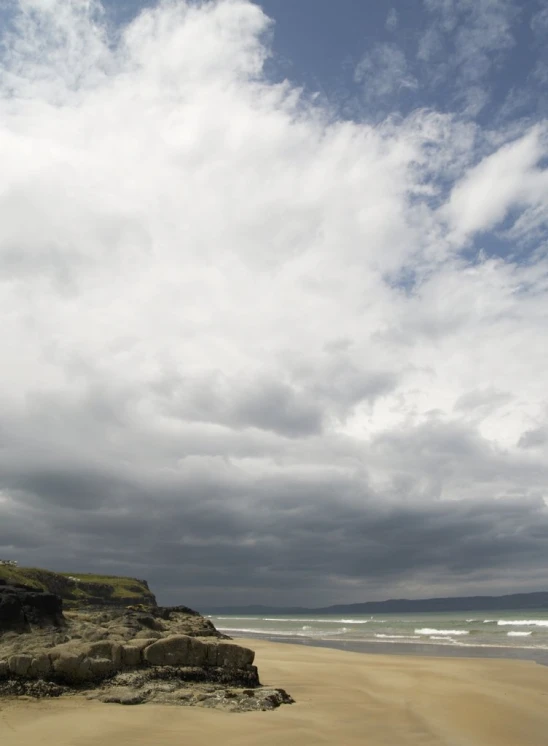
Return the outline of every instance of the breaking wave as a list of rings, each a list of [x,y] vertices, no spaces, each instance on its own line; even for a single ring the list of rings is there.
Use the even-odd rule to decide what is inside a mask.
[[[375,637],[381,639],[403,639],[407,640],[411,639],[415,640],[421,638],[417,635],[408,635],[388,634],[384,634],[380,633],[375,635]]]
[[[498,620],[497,623],[498,626],[529,626],[544,627],[548,627],[548,620]]]
[[[366,624],[370,622],[370,619],[366,620],[346,619],[334,618],[329,619],[321,618],[294,618],[272,617],[258,617],[254,619],[259,621],[276,622],[295,622],[299,623],[302,622],[307,623],[348,624]],[[377,621],[383,621],[382,619]]]
[[[334,636],[343,635],[349,631],[348,627],[343,627],[327,632],[318,630],[314,631],[311,627],[304,626],[299,630],[284,630],[259,628],[233,627],[224,628],[219,625],[218,631],[237,634],[251,634],[257,636],[265,636],[270,638],[283,637],[303,637],[328,638]]]

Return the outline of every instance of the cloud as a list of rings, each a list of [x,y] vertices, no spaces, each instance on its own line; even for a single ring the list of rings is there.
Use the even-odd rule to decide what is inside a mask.
[[[397,28],[399,20],[399,14],[395,8],[391,8],[387,15],[385,25],[388,31],[393,31]]]
[[[537,12],[532,14],[530,25],[535,40],[534,49],[536,53],[536,60],[533,71],[532,76],[541,86],[545,86],[548,82],[548,52],[546,48],[546,42],[548,35],[548,4],[543,0],[539,0]],[[544,101],[542,96],[541,101]]]
[[[520,438],[518,444],[522,448],[535,448],[544,446],[548,441],[548,429],[545,427],[538,427],[524,432]]]
[[[230,380],[218,373],[194,379],[167,378],[156,386],[166,413],[178,416],[183,420],[218,423],[235,428],[249,427],[273,432],[290,437],[304,436],[321,433],[323,412],[319,402],[308,393],[301,391],[276,379]]]
[[[455,104],[462,108],[465,115],[476,118],[491,99],[491,76],[504,63],[506,56],[515,44],[514,31],[515,24],[519,17],[519,11],[515,3],[511,0],[424,0],[424,7],[431,20],[421,35],[418,47],[418,61],[428,63],[427,74],[433,87],[449,86]]]
[[[386,42],[376,44],[371,50],[367,52],[355,69],[355,81],[362,84],[364,97],[368,105],[378,107],[383,101],[408,90],[415,90],[418,86],[418,80],[410,73],[404,52],[394,44]]]
[[[388,115],[407,115],[414,110],[429,108],[437,110],[459,112],[460,116],[469,121],[512,121],[510,114],[519,106],[523,115],[535,110],[540,111],[531,82],[531,76],[542,79],[545,60],[541,38],[543,33],[543,11],[534,12],[534,8],[521,8],[512,0],[424,0],[409,16],[402,4],[403,26],[397,8],[391,8],[384,23],[390,39],[370,44],[355,68],[355,81],[361,86],[361,116],[376,122]],[[531,28],[537,40],[531,53],[524,40],[530,38]]]
[[[5,31],[0,86],[0,310],[3,331],[0,400],[0,552],[27,564],[68,570],[121,572],[149,578],[161,600],[194,604],[266,602],[319,604],[403,595],[539,588],[545,581],[547,442],[535,434],[545,407],[547,261],[541,228],[545,207],[546,134],[541,123],[488,132],[456,115],[433,110],[347,122],[288,82],[272,82],[265,73],[272,23],[255,3],[238,0],[207,3],[166,2],[145,10],[124,28],[112,27],[98,2],[20,0],[9,5],[12,21]],[[414,78],[395,46],[383,45],[373,49],[371,60],[387,61],[387,77],[377,79],[364,61],[362,82],[370,86],[373,113],[382,109],[381,99]],[[490,242],[519,233],[513,256],[489,250]],[[442,34],[453,29],[449,5],[440,20]],[[522,239],[530,244],[526,262],[519,254]]]
[[[547,145],[547,130],[540,126],[532,129],[522,137],[511,143],[506,144],[485,158],[466,175],[453,189],[448,206],[449,219],[454,231],[459,234],[459,240],[470,234],[492,228],[503,220],[512,208],[527,206],[542,206],[544,212],[548,206],[548,172],[542,168],[537,168],[540,161],[545,157]]]

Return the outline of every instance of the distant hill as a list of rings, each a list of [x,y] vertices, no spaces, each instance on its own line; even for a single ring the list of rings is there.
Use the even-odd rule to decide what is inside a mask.
[[[157,606],[156,600],[146,581],[133,578],[81,573],[59,573],[37,568],[25,568],[16,566],[0,564],[0,584],[21,584],[35,588],[46,590],[59,596],[63,599],[64,607],[68,609],[91,605],[96,606],[119,606],[141,604]]]
[[[453,597],[412,600],[406,599],[394,599],[377,602],[369,602],[312,608],[308,607],[274,607],[261,605],[206,607],[201,612],[214,615],[223,614],[263,615],[270,614],[344,614],[411,613],[429,612],[515,610],[548,610],[548,592],[536,592],[494,596]]]

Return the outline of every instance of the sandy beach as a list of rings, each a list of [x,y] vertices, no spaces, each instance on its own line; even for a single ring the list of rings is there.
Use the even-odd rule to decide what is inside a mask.
[[[174,745],[207,746],[220,742],[225,746],[306,746],[320,744],[404,746],[408,745],[487,746],[546,746],[548,735],[548,668],[531,662],[484,659],[452,659],[352,653],[329,649],[252,640],[245,643],[257,651],[257,662],[263,683],[287,688],[297,703],[271,712],[236,714],[198,708],[145,705],[128,707],[91,702],[79,697],[45,701],[13,700],[0,702],[0,743],[4,746],[96,746],[97,742],[105,746],[170,746]]]

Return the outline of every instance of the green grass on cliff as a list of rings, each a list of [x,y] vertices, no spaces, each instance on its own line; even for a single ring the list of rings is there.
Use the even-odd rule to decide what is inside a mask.
[[[80,573],[60,573],[67,578],[72,575],[80,580],[82,584],[86,585],[88,584],[107,585],[113,589],[111,598],[139,598],[144,595],[148,596],[152,595],[143,581],[127,577]]]
[[[32,572],[48,572],[46,571],[36,570],[33,568],[24,568],[0,565],[0,579],[7,581],[9,583],[19,583],[38,588],[44,589],[45,585],[32,577]]]
[[[29,568],[6,566],[0,565],[0,578],[10,583],[20,583],[25,585],[50,591],[59,595],[66,601],[69,607],[81,603],[94,602],[98,599],[105,603],[115,604],[118,599],[129,601],[155,603],[154,597],[144,581],[127,577],[103,575],[84,573],[58,573],[38,568]],[[71,581],[71,577],[78,578],[78,582]]]

